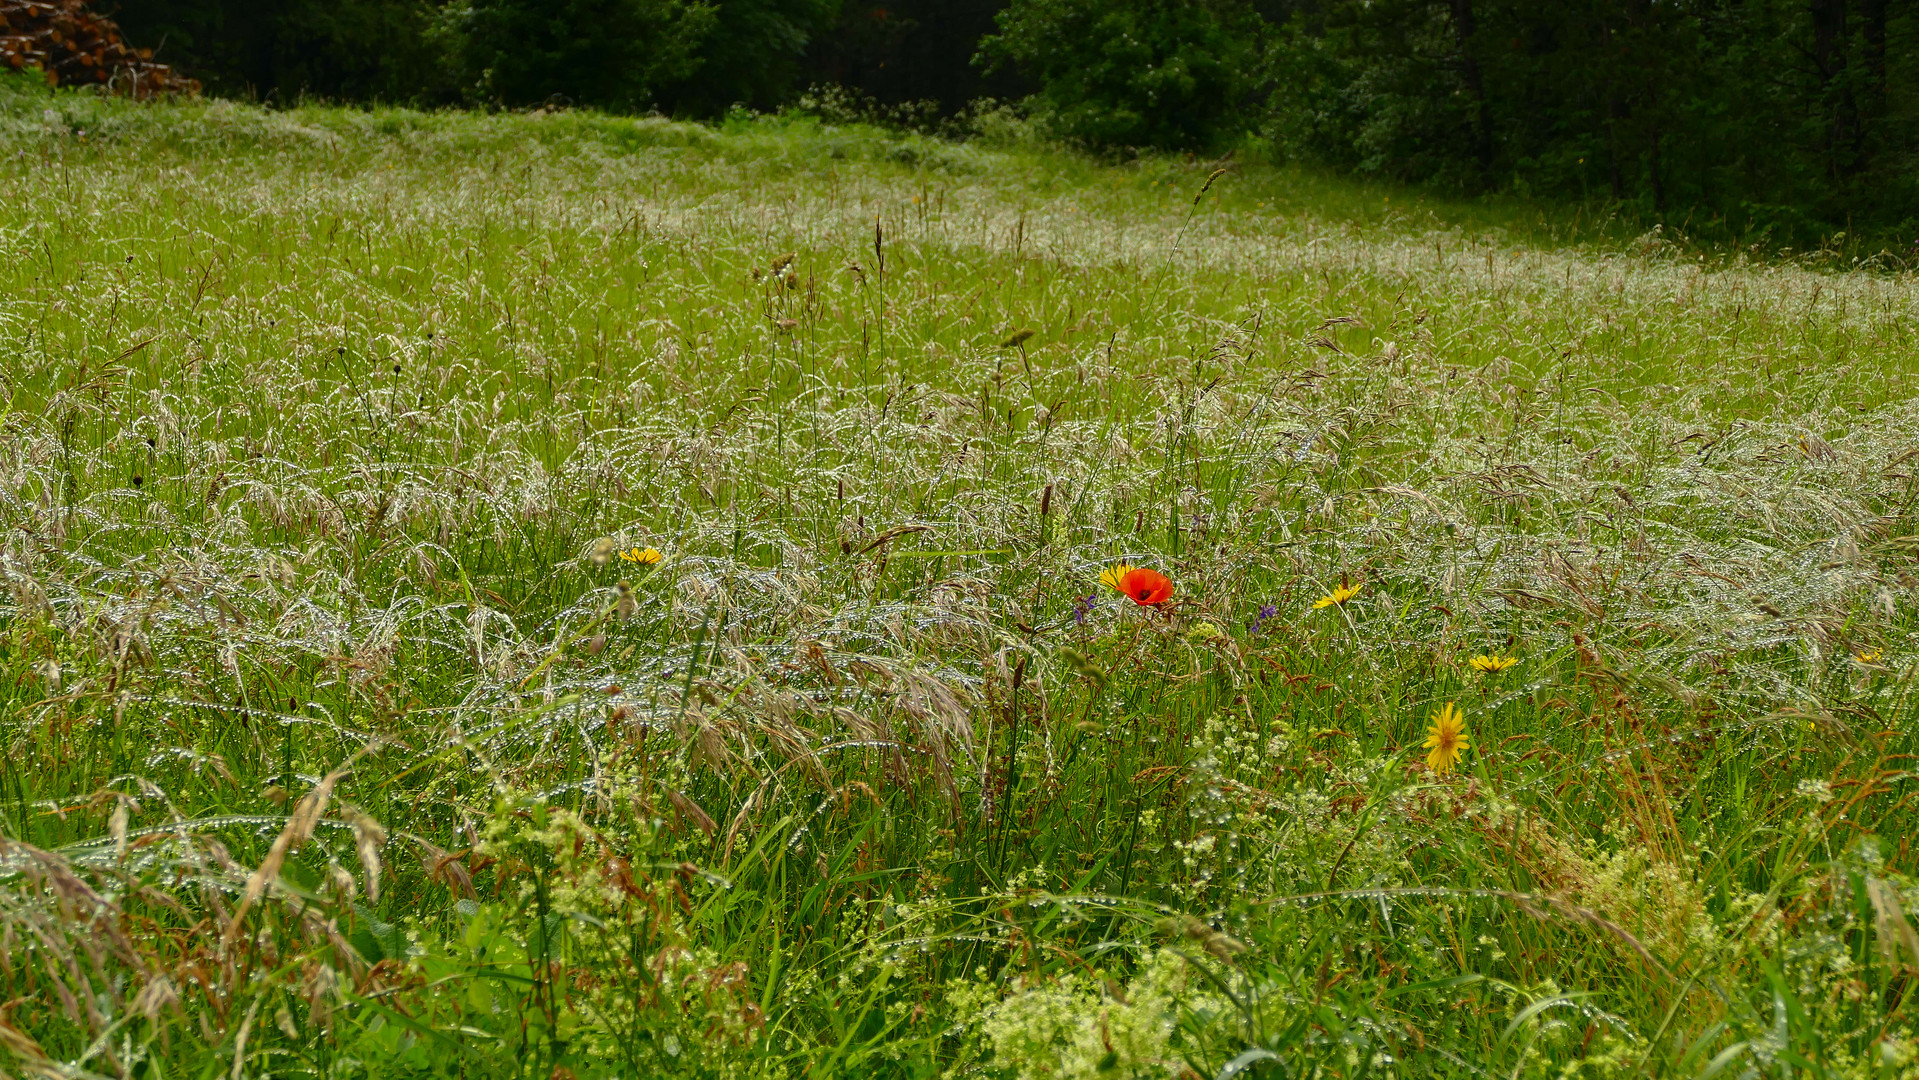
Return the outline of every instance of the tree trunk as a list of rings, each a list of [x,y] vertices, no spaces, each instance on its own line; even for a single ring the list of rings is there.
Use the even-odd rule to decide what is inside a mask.
[[[1614,38],[1611,25],[1603,20],[1598,27],[1602,47],[1601,52],[1606,71],[1604,95],[1606,109],[1605,128],[1607,143],[1609,180],[1612,199],[1617,203],[1624,199],[1624,185],[1618,127],[1623,115],[1623,105],[1617,89],[1617,60],[1614,54]]]
[[[1869,82],[1876,93],[1883,94],[1885,88],[1888,15],[1889,0],[1861,0],[1859,7],[1866,52],[1865,60],[1869,73]]]
[[[1856,126],[1856,108],[1849,85],[1845,79],[1847,64],[1847,0],[1808,0],[1813,32],[1813,58],[1823,90],[1821,106],[1830,112],[1828,156],[1831,175],[1837,179],[1851,172],[1852,134]]]
[[[1864,169],[1869,148],[1866,144],[1868,129],[1886,113],[1888,0],[1861,0],[1859,7],[1865,53],[1863,60],[1866,67],[1865,85],[1855,136],[1855,167]]]
[[[1651,133],[1650,154],[1650,178],[1653,194],[1655,212],[1663,217],[1666,210],[1666,193],[1663,178],[1663,166],[1661,152],[1662,133],[1656,125]]]
[[[1490,173],[1493,162],[1493,150],[1490,113],[1476,49],[1476,22],[1472,0],[1450,0],[1456,42],[1460,57],[1462,78],[1474,104],[1474,152],[1483,177]]]

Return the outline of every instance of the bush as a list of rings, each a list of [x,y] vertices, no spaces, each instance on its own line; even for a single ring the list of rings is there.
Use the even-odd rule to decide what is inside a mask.
[[[717,0],[713,28],[697,49],[698,70],[694,77],[661,95],[674,111],[692,115],[719,116],[736,103],[767,110],[788,102],[801,80],[802,59],[820,31],[830,25],[837,11],[837,0]]]
[[[450,96],[443,67],[430,34],[440,6],[427,0],[152,0],[116,7],[95,2],[98,9],[112,12],[130,43],[155,49],[155,59],[204,82],[209,93],[290,103],[307,96],[350,101],[445,102]]]
[[[445,9],[442,24],[462,63],[470,93],[483,101],[510,106],[535,105],[557,98],[573,104],[628,110],[648,106],[659,87],[690,76],[699,64],[698,52],[715,23],[716,6],[694,0],[474,0]]]
[[[1016,0],[998,15],[1000,34],[982,40],[982,55],[992,66],[1013,63],[1040,85],[1035,104],[1058,134],[1100,146],[1206,149],[1242,133],[1257,88],[1262,21],[1250,7],[1235,0]],[[1061,43],[1083,43],[1083,47],[1061,48]]]

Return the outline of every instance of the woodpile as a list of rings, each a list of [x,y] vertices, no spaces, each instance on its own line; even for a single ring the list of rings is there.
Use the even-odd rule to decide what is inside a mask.
[[[84,0],[0,0],[0,70],[39,70],[50,86],[103,85],[113,92],[141,98],[167,94],[197,93],[201,85],[152,60],[152,50],[128,46],[114,21],[90,10]]]

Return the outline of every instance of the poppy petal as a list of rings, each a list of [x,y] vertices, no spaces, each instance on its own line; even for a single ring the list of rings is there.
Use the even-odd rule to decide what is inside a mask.
[[[1156,606],[1170,599],[1173,592],[1173,583],[1168,577],[1156,571],[1144,568],[1131,568],[1119,580],[1119,589],[1141,606]]]

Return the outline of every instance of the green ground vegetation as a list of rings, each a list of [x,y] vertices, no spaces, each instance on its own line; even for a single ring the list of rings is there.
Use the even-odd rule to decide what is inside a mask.
[[[12,1076],[565,1077],[1895,1076],[1919,1064],[1913,778],[1919,484],[1913,278],[1838,250],[1763,262],[1573,220],[1450,207],[1290,172],[1149,157],[1114,167],[1020,141],[1016,127],[963,144],[775,116],[710,128],[581,114],[477,115],[115,102],[6,84],[0,98],[0,1069]],[[1144,609],[1098,583],[1121,560],[1169,574],[1173,602]],[[1433,772],[1422,741],[1447,702],[1463,711],[1469,745],[1452,773]]]

